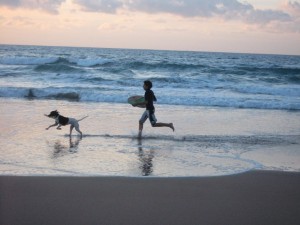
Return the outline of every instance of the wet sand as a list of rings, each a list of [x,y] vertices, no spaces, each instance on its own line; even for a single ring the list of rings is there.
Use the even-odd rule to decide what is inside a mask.
[[[290,112],[286,111],[221,108],[191,107],[164,105],[157,105],[156,116],[160,122],[173,122],[176,128],[175,132],[168,128],[152,128],[148,121],[144,124],[143,139],[137,141],[138,121],[144,109],[133,107],[127,104],[93,103],[59,101],[49,100],[36,100],[0,99],[1,106],[0,133],[0,175],[33,176],[140,176],[166,177],[195,176],[215,176],[233,174],[255,169],[260,170],[289,171],[300,172],[300,112]],[[61,131],[54,128],[44,130],[55,121],[43,115],[57,109],[62,115],[76,118],[89,117],[80,122],[80,128],[84,134],[81,140],[74,129],[72,139],[68,137],[70,126],[64,126]]]
[[[281,225],[285,224],[292,225],[300,224],[300,173],[255,171],[229,176],[190,178],[154,178],[102,177],[31,176],[0,176],[0,225],[40,224],[69,224],[76,225],[88,224],[145,225],[162,224],[170,225],[217,224],[243,225],[264,224]]]

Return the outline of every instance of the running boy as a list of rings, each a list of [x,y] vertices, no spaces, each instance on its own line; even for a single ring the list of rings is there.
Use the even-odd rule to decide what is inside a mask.
[[[143,87],[145,91],[145,96],[144,94],[145,102],[141,104],[146,104],[146,110],[142,115],[139,121],[139,137],[143,136],[142,135],[143,125],[145,121],[149,118],[150,124],[151,122],[152,127],[168,127],[172,129],[173,131],[175,130],[173,124],[174,123],[157,123],[157,120],[155,116],[155,109],[153,103],[155,100],[156,102],[156,98],[153,91],[151,90],[152,86],[152,82],[149,80],[145,80],[144,83]]]

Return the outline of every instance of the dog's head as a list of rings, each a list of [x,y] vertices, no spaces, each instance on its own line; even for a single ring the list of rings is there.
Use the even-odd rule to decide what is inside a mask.
[[[49,115],[44,115],[50,118],[56,118],[59,114],[59,113],[56,109],[55,111],[51,111]]]

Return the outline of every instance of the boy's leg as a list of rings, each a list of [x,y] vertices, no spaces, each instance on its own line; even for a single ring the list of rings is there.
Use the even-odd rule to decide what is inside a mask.
[[[143,124],[144,123],[139,122],[139,126],[138,137],[140,138],[142,136]]]
[[[175,128],[174,130],[174,128],[173,123],[158,123],[156,122],[157,120],[155,116],[154,111],[150,111],[149,114],[149,119],[152,126],[153,127],[168,127],[172,129],[174,133]]]
[[[148,117],[148,114],[147,109],[142,115],[139,121],[139,126],[138,137],[141,137],[142,133],[143,127],[144,122],[146,121]]]
[[[151,126],[156,127],[168,127],[173,130],[174,133],[175,129],[173,123],[155,123],[155,124]]]

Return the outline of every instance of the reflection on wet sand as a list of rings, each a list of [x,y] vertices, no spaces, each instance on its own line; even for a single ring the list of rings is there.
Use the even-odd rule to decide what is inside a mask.
[[[73,153],[77,152],[79,144],[82,139],[83,138],[77,138],[73,140],[71,136],[69,139],[69,143],[67,144],[65,143],[61,140],[56,140],[52,146],[52,144],[48,142],[48,145],[53,147],[53,158],[55,158],[60,157],[69,153]]]
[[[142,140],[140,139],[138,139],[138,149],[139,155],[138,153],[139,159],[139,160],[141,163],[140,167],[142,176],[148,176],[152,174],[153,172],[153,165],[154,151],[155,150],[151,149],[148,151],[144,151],[142,145]]]

